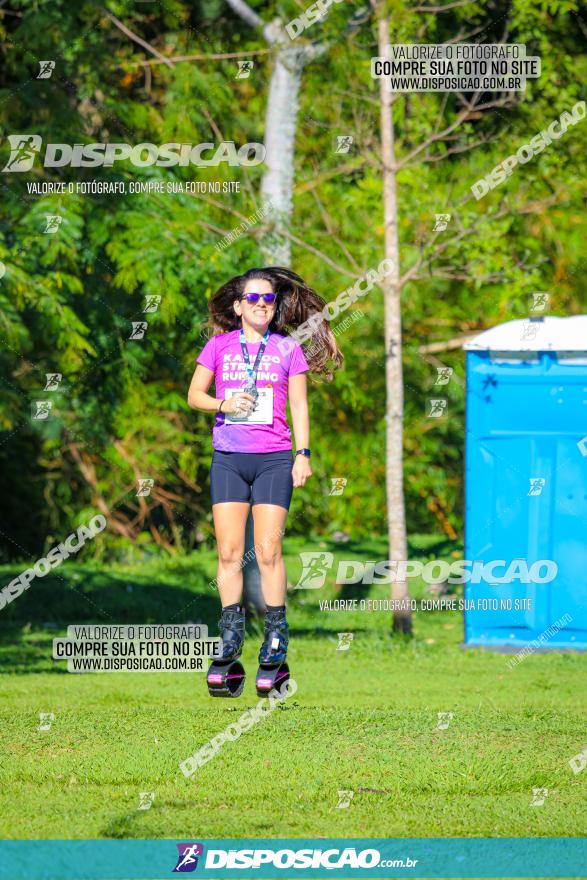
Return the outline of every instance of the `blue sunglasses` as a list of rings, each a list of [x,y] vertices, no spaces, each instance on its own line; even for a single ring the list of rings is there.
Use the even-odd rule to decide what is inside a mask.
[[[277,295],[274,293],[266,293],[262,294],[251,292],[252,293],[243,294],[240,299],[246,299],[247,303],[252,304],[257,304],[261,298],[264,302],[268,304],[272,304],[276,301]]]

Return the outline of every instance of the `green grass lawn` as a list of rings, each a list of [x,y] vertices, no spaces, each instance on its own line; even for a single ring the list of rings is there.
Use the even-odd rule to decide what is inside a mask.
[[[0,613],[0,718],[1,722],[0,793],[3,839],[82,838],[344,837],[572,836],[585,834],[585,785],[587,773],[574,775],[567,761],[587,745],[585,722],[585,658],[575,654],[534,654],[511,671],[504,655],[462,649],[462,618],[458,613],[418,612],[413,640],[391,639],[388,612],[320,612],[317,601],[336,595],[332,577],[323,589],[290,593],[290,661],[298,692],[236,741],[226,743],[215,758],[187,780],[178,765],[257,702],[253,681],[260,638],[259,624],[251,623],[243,659],[249,676],[241,699],[213,700],[207,694],[204,673],[123,673],[72,675],[51,658],[51,639],[72,623],[206,622],[216,636],[218,596],[208,584],[215,573],[215,554],[205,551],[186,559],[109,568],[64,563],[55,575],[34,581],[30,589]],[[356,545],[323,544],[340,558],[384,559],[387,553],[383,541]],[[298,581],[300,541],[286,541],[289,579]],[[339,596],[387,596],[386,586],[345,587]],[[355,633],[349,652],[337,651],[338,631]],[[411,548],[413,555],[435,555],[439,546],[430,541]],[[40,712],[55,713],[50,731],[38,731]],[[139,811],[139,792],[155,792],[152,808]],[[531,806],[533,788],[549,789],[543,806]],[[437,730],[438,712],[454,713],[449,729]],[[354,792],[349,808],[338,808],[339,789]],[[22,569],[2,567],[0,585]]]

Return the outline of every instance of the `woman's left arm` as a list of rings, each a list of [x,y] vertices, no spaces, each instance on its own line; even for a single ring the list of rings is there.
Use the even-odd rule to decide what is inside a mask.
[[[289,377],[288,388],[288,395],[296,449],[309,448],[309,417],[307,397],[307,382],[305,373],[299,373]],[[294,488],[302,486],[312,474],[310,459],[303,455],[296,455],[292,471]]]

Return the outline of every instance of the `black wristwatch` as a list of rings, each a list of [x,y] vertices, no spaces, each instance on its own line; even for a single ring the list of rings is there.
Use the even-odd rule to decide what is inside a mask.
[[[311,450],[308,448],[303,448],[296,451],[296,456],[301,454],[302,455],[309,458],[311,455]]]

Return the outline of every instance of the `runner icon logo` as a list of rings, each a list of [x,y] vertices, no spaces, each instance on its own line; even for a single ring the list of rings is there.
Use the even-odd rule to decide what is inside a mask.
[[[197,866],[199,857],[203,855],[204,848],[202,843],[183,843],[176,844],[178,851],[178,860],[173,872],[193,872]]]

